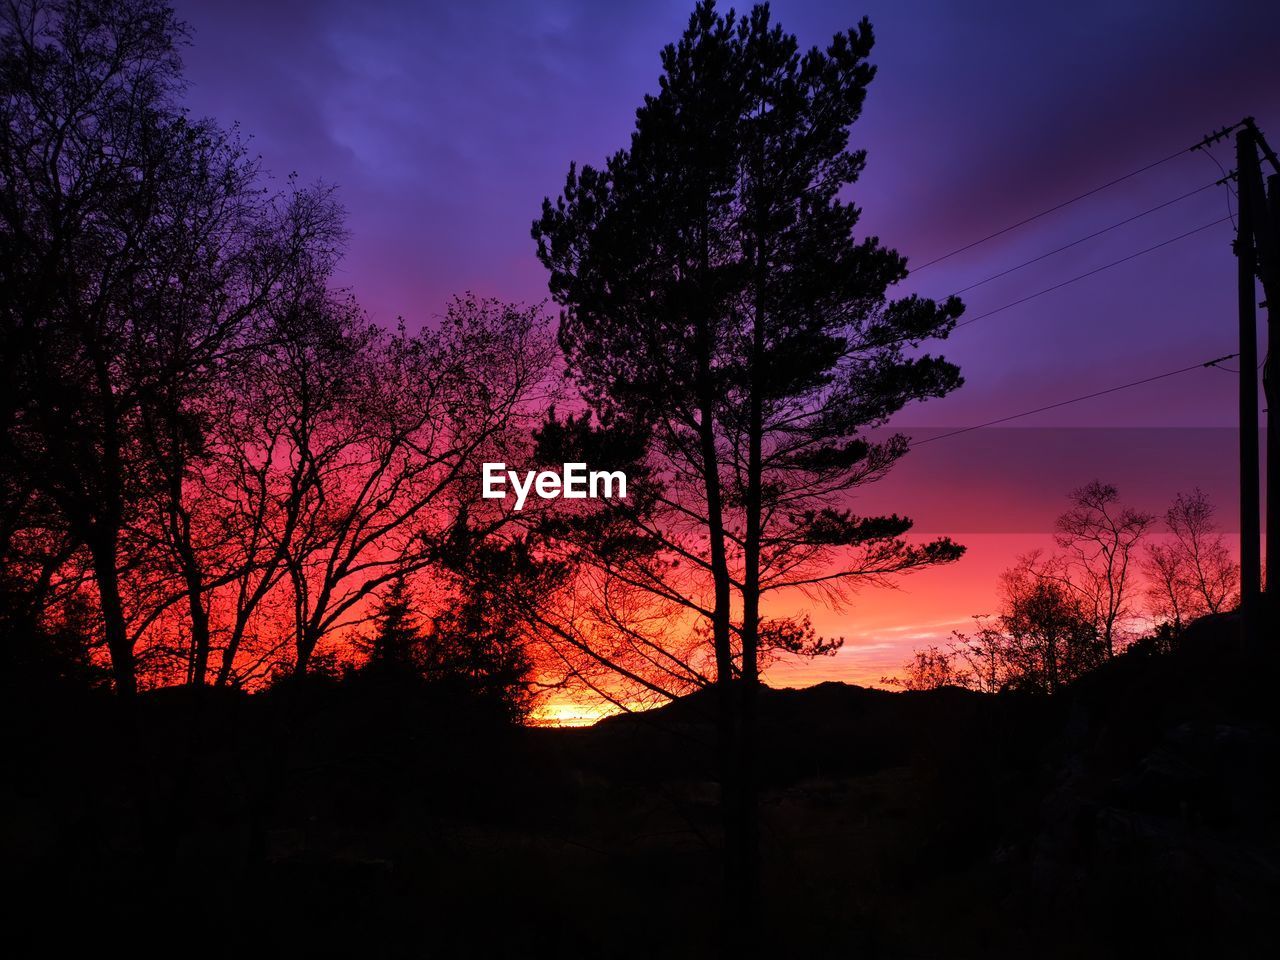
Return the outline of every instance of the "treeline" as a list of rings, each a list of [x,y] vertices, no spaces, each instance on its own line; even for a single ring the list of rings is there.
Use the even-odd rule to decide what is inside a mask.
[[[980,618],[974,633],[956,632],[947,646],[930,645],[913,653],[898,676],[882,681],[914,691],[955,685],[986,692],[1018,690],[1051,694],[1135,644],[1159,653],[1175,649],[1187,624],[1200,617],[1232,611],[1239,603],[1240,569],[1215,521],[1213,505],[1201,490],[1178,494],[1162,517],[1122,505],[1116,487],[1095,481],[1071,493],[1070,508],[1056,520],[1055,551],[1026,554],[1000,578],[1000,612]]]

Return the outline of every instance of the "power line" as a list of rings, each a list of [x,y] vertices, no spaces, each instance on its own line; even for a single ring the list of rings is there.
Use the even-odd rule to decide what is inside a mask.
[[[1213,154],[1208,148],[1204,148],[1204,154],[1216,164],[1223,176],[1217,183],[1224,185],[1227,191],[1226,200],[1228,217],[1232,220],[1233,227],[1236,225],[1231,203],[1231,198],[1237,194],[1231,184],[1231,180],[1233,176]]]
[[[1230,373],[1238,374],[1242,371],[1236,368],[1221,366],[1214,366],[1214,369],[1218,369]],[[1266,362],[1265,358],[1259,362],[1256,369],[1259,373],[1264,369]]]
[[[1098,267],[993,309],[961,321],[956,324],[956,329],[1022,304],[1111,268],[1125,263],[1220,224],[1228,221],[1231,217],[1223,217],[1174,237]]]
[[[956,296],[1043,260],[1083,243],[1098,237],[1207,190],[1218,185],[1220,181],[1216,180],[1096,231],[1050,251],[1006,269],[954,291],[950,296]]]
[[[1078,397],[1042,406],[1034,409],[1003,417],[920,440],[911,442],[909,446],[914,447],[935,441],[950,438],[992,426],[1012,421],[1043,412],[1165,379],[1195,370],[1215,367],[1219,364],[1238,357],[1238,352],[1207,361],[1115,386]]]
[[[913,272],[917,272],[1030,223],[1058,210],[1092,196],[1179,157],[1195,148],[1184,148],[1161,159],[1157,160],[1072,198],[1054,205],[1035,214],[949,252],[914,268]]]

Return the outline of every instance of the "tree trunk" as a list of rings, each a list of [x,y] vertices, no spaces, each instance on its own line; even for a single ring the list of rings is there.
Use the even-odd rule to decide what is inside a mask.
[[[764,311],[762,266],[757,266],[756,302],[752,336],[749,407],[747,437],[748,449],[747,482],[744,501],[745,521],[742,633],[742,659],[737,756],[737,777],[739,786],[737,834],[741,849],[740,874],[737,881],[737,898],[743,917],[758,918],[761,903],[760,886],[758,803],[756,774],[757,714],[759,683],[760,570],[763,515],[762,492],[763,455]]]
[[[297,637],[295,663],[293,673],[295,677],[304,677],[308,670],[310,661],[318,640],[309,626],[305,626]]]
[[[189,572],[187,578],[187,587],[192,645],[192,659],[189,682],[194,686],[204,686],[208,670],[210,650],[210,633],[208,612],[204,604],[202,583],[198,573]]]
[[[238,616],[236,626],[233,630],[226,646],[223,651],[218,671],[215,680],[215,686],[224,687],[229,681],[240,642],[243,635],[244,625]]]
[[[737,744],[737,716],[730,614],[731,592],[723,520],[723,503],[715,436],[710,333],[703,324],[698,342],[699,408],[699,442],[707,509],[710,555],[714,592],[712,627],[716,662],[717,764],[721,795],[723,878],[720,917],[720,941],[728,953],[742,942],[742,929],[738,882],[745,868],[741,810],[742,795]]]
[[[116,538],[113,532],[91,538],[90,546],[99,596],[100,610],[103,619],[105,640],[110,657],[112,673],[117,693],[122,697],[129,698],[136,694],[137,690],[133,649],[126,626],[118,576]]]
[[[724,831],[725,914],[736,913],[731,904],[738,877],[743,869],[738,810],[740,805],[741,787],[738,774],[737,721],[733,657],[730,627],[730,584],[724,538],[721,496],[711,410],[708,402],[701,411],[703,423],[700,433],[708,510],[711,560],[714,587],[713,642],[716,657],[717,743],[717,763],[721,787],[721,808]]]
[[[203,687],[207,675],[210,650],[209,616],[204,597],[204,577],[193,541],[191,516],[184,505],[184,489],[183,480],[187,466],[185,452],[178,437],[179,404],[171,398],[167,420],[171,433],[166,464],[168,471],[168,524],[170,541],[181,571],[187,596],[191,635],[191,650],[188,668],[188,684]]]

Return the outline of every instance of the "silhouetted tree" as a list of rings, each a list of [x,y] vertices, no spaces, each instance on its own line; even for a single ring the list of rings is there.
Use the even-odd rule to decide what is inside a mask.
[[[530,627],[525,604],[530,596],[552,590],[567,571],[557,562],[537,556],[525,537],[518,535],[505,539],[495,538],[493,526],[505,527],[500,519],[472,526],[465,507],[456,517],[452,528],[433,550],[432,588],[439,596],[429,617],[422,617],[405,577],[396,578],[378,603],[373,637],[365,644],[368,651],[366,670],[387,675],[415,678],[487,704],[513,722],[522,719],[532,706],[532,672]]]
[[[699,4],[681,41],[664,49],[659,93],[645,98],[629,148],[612,156],[603,170],[571,167],[558,202],[547,200],[532,230],[556,300],[564,306],[559,342],[589,401],[604,418],[640,420],[648,433],[660,511],[639,522],[675,561],[700,571],[710,590],[690,595],[661,578],[638,583],[706,620],[720,695],[722,783],[725,789],[728,908],[738,916],[725,930],[741,932],[741,911],[755,915],[754,708],[762,645],[772,636],[804,637],[801,624],[771,622],[761,614],[761,596],[794,587],[840,598],[840,586],[958,558],[961,549],[948,540],[909,545],[906,518],[857,518],[845,506],[849,489],[880,477],[907,451],[903,437],[873,443],[864,433],[912,400],[943,395],[961,382],[954,365],[915,350],[923,340],[946,335],[962,310],[958,301],[888,300],[887,290],[907,275],[905,259],[872,238],[854,241],[859,210],[842,195],[861,173],[865,156],[849,146],[848,128],[857,119],[874,70],[866,61],[874,40],[868,22],[835,37],[826,49],[800,53],[796,40],[771,23],[764,5],[742,18]],[[733,622],[733,593],[741,597],[741,620]]]
[[[1016,689],[1052,694],[1105,661],[1108,654],[1090,608],[1078,591],[1060,577],[1053,565],[1042,562],[1038,553],[1031,553],[1001,576],[1001,611],[996,617],[982,621],[974,634],[957,633],[949,653],[965,663],[970,687],[987,692]]]
[[[1052,694],[1111,656],[1104,637],[1100,635],[1088,608],[1072,590],[1057,580],[1041,576],[1028,564],[1009,571],[1004,578],[1005,607],[999,619],[1004,645],[1004,655],[1007,665],[1004,685]]]
[[[205,442],[198,395],[252,336],[255,314],[278,290],[298,259],[329,241],[331,216],[294,217],[302,205],[266,196],[258,187],[257,169],[232,138],[208,121],[190,121],[176,101],[181,82],[178,50],[186,34],[168,6],[155,0],[19,0],[0,11],[0,261],[0,341],[12,411],[3,442],[22,467],[24,482],[56,507],[72,540],[84,546],[91,560],[103,634],[119,692],[135,690],[135,646],[140,635],[174,601],[186,598],[200,675],[209,648],[204,584],[191,553],[183,488]],[[173,586],[159,581],[166,562],[176,576]],[[143,571],[133,584],[121,582],[129,571]]]
[[[1174,634],[1179,633],[1192,616],[1191,610],[1195,600],[1194,590],[1187,576],[1180,552],[1175,544],[1154,543],[1147,546],[1141,567],[1147,579],[1146,590],[1151,614],[1158,623],[1166,623]]]
[[[520,629],[516,623],[495,618],[493,609],[484,606],[482,600],[473,595],[466,595],[436,618],[427,676],[431,679],[458,683],[465,691],[500,707],[510,720],[519,720],[527,714],[530,703],[530,675],[532,667]]]
[[[300,300],[327,296],[323,290],[337,257],[342,233],[342,213],[326,188],[298,191],[261,205],[251,179],[245,179],[237,202],[228,202],[225,183],[220,197],[200,197],[193,200],[210,208],[189,213],[187,218],[205,226],[189,254],[182,292],[168,309],[164,355],[172,368],[163,388],[145,409],[140,433],[148,460],[156,466],[157,490],[149,505],[154,517],[143,532],[152,534],[183,597],[190,640],[187,682],[203,685],[208,670],[215,616],[211,606],[218,589],[245,560],[228,549],[225,527],[219,522],[226,505],[208,483],[220,430],[217,421],[228,413],[229,394],[242,379],[242,369],[253,362],[278,332],[271,316],[297,309]]]
[[[267,312],[264,342],[227,370],[216,403],[208,461],[199,475],[200,498],[216,505],[200,529],[209,550],[201,553],[213,570],[214,594],[210,601],[223,640],[216,684],[247,682],[256,670],[267,668],[296,635],[297,609],[290,594],[290,562],[298,557],[304,540],[316,535],[318,505],[322,504],[343,446],[328,425],[343,419],[357,386],[350,374],[377,330],[363,321],[356,304],[330,294],[321,283],[306,283]]]
[[[998,620],[985,616],[974,617],[977,623],[977,629],[972,635],[954,630],[948,651],[952,659],[952,668],[963,677],[967,688],[986,693],[995,693],[1008,688],[1017,666],[1009,656],[1007,639],[1000,629]]]
[[[903,665],[901,675],[882,678],[881,682],[891,686],[896,686],[908,691],[923,691],[939,689],[947,686],[968,687],[973,683],[970,672],[957,664],[958,656],[954,651],[944,650],[935,645],[931,645],[916,651]]]
[[[1155,515],[1119,505],[1119,493],[1115,486],[1095,480],[1071,493],[1071,508],[1058,518],[1056,541],[1064,550],[1061,580],[1079,594],[1088,609],[1105,646],[1107,657],[1114,656],[1120,640],[1120,628],[1131,612],[1135,567],[1135,551],[1154,523]]]
[[[399,577],[393,581],[386,593],[379,601],[375,621],[375,631],[369,643],[368,666],[375,670],[394,673],[418,673],[417,661],[421,659],[422,633],[416,621],[413,598],[406,577]]]
[[[170,151],[197,132],[167,107],[179,73],[175,46],[181,34],[169,9],[158,3],[70,2],[56,5],[31,1],[5,5],[0,23],[0,159],[0,217],[0,287],[3,291],[3,348],[20,412],[5,441],[39,489],[58,505],[73,535],[91,551],[106,640],[119,689],[127,695],[136,685],[119,577],[122,530],[150,477],[132,440],[139,406],[153,387],[145,360],[146,320],[134,329],[156,265],[156,232],[164,221],[162,182],[171,179]]]
[[[1238,603],[1239,569],[1213,519],[1214,508],[1205,494],[1197,488],[1189,494],[1179,493],[1163,518],[1172,537],[1169,542],[1148,545],[1143,566],[1148,578],[1148,595],[1154,616],[1170,624],[1176,634],[1186,623],[1200,616],[1223,612]]]
[[[296,672],[302,673],[321,638],[361,616],[363,602],[387,583],[432,565],[441,540],[479,497],[478,480],[487,452],[503,445],[506,434],[522,429],[524,410],[546,379],[549,348],[539,311],[486,300],[454,300],[439,328],[415,336],[367,334],[367,340],[340,363],[345,402],[293,438],[297,456],[316,470],[314,494],[306,505],[301,531],[286,552],[295,618]]]

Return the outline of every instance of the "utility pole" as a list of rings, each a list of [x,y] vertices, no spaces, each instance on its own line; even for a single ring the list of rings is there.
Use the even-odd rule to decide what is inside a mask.
[[[1272,352],[1277,344],[1277,316],[1280,312],[1280,297],[1274,289],[1280,285],[1280,277],[1273,272],[1271,289],[1264,285],[1267,296],[1267,351],[1263,375],[1264,394],[1267,414],[1266,431],[1266,595],[1269,614],[1273,619],[1280,613],[1280,413],[1278,409],[1277,358]],[[1272,248],[1280,256],[1280,184],[1280,171],[1268,177],[1269,211],[1271,228]],[[1280,264],[1273,264],[1273,270],[1280,274]]]
[[[1267,311],[1267,351],[1263,379],[1267,413],[1266,432],[1267,441],[1266,478],[1266,589],[1264,599],[1264,612],[1270,619],[1280,613],[1280,444],[1276,441],[1280,430],[1280,416],[1276,416],[1276,372],[1271,351],[1276,342],[1277,313],[1280,309],[1280,160],[1252,119],[1247,117],[1244,122],[1273,171],[1265,187],[1256,153],[1251,155],[1250,197],[1256,254],[1256,269],[1262,285]]]
[[[1239,354],[1241,368],[1239,386],[1240,520],[1240,577],[1242,628],[1246,638],[1257,638],[1262,627],[1280,619],[1280,409],[1280,358],[1273,356],[1280,305],[1280,158],[1267,142],[1251,116],[1207,135],[1190,150],[1206,149],[1236,131],[1237,168],[1219,183],[1236,179],[1239,213],[1234,247],[1238,263]],[[1257,280],[1261,281],[1267,310],[1266,353],[1262,380],[1266,403],[1266,591],[1262,589],[1261,506],[1257,372]],[[1259,151],[1273,170],[1264,185]]]
[[[1254,130],[1246,123],[1236,136],[1238,199],[1239,210],[1235,253],[1238,261],[1239,352],[1240,356],[1239,403],[1241,610],[1246,637],[1251,636],[1257,619],[1261,582],[1258,423],[1256,310],[1256,261],[1253,226],[1254,203],[1252,197],[1255,170],[1260,180]]]
[[[1280,416],[1276,416],[1276,377],[1271,350],[1275,342],[1277,312],[1280,308],[1280,161],[1250,117],[1246,117],[1237,138],[1237,175],[1240,216],[1237,241],[1239,262],[1241,350],[1245,349],[1244,337],[1248,336],[1250,351],[1256,351],[1256,277],[1261,280],[1267,313],[1267,354],[1263,380],[1267,409],[1266,506],[1266,591],[1261,604],[1269,619],[1280,610],[1280,442]],[[1257,473],[1257,358],[1254,352],[1251,368],[1241,361],[1241,436],[1242,600],[1247,625],[1260,593],[1260,575]],[[1259,156],[1260,149],[1274,171],[1264,186]],[[1245,406],[1252,416],[1251,434],[1246,438],[1244,431],[1249,428]],[[1254,493],[1249,497],[1250,482]]]

